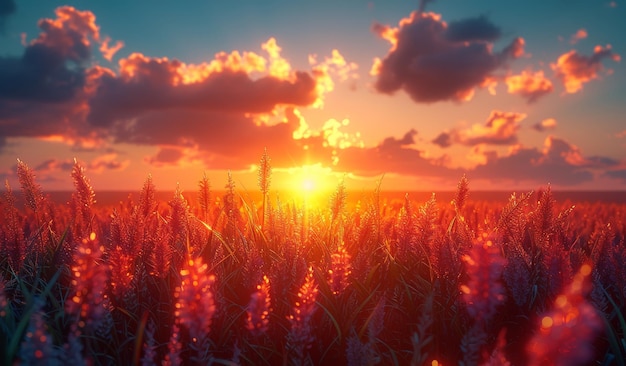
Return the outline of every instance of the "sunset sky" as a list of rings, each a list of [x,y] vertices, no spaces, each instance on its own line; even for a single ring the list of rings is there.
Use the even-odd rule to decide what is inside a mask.
[[[582,190],[626,190],[626,64],[619,55],[626,55],[626,1],[584,0],[515,1],[459,0],[416,1],[296,0],[183,1],[80,1],[0,0],[0,177],[17,189],[16,165],[18,157],[34,169],[39,183],[47,190],[73,189],[70,172],[75,157],[85,168],[95,190],[139,190],[149,173],[159,190],[173,190],[178,182],[185,190],[194,190],[205,172],[216,189],[223,189],[230,169],[239,189],[256,190],[257,166],[266,147],[273,167],[272,189],[313,183],[320,187],[334,187],[342,178],[351,189],[373,189],[382,176],[382,190],[452,190],[465,173],[473,190],[527,190],[552,184],[553,189]]]

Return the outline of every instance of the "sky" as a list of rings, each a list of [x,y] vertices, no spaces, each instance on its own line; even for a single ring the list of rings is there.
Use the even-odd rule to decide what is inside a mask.
[[[19,186],[16,172],[17,158],[29,165],[44,190],[72,190],[71,168],[77,160],[96,190],[139,190],[149,175],[161,190],[194,189],[205,174],[216,189],[223,189],[229,172],[240,189],[256,190],[259,161],[266,151],[272,162],[272,188],[333,189],[342,180],[349,189],[375,189],[408,191],[453,190],[464,174],[474,190],[528,190],[549,185],[556,190],[626,190],[626,63],[620,59],[626,52],[626,1],[583,0],[501,1],[494,0],[380,1],[289,0],[187,1],[177,5],[164,1],[74,1],[0,0],[0,178],[15,188]]]

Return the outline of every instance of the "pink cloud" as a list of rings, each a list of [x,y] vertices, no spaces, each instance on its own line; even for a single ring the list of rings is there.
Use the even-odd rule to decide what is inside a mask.
[[[572,94],[582,90],[584,84],[598,78],[601,72],[604,68],[601,62],[606,58],[610,59],[616,62],[620,62],[620,56],[612,51],[611,46],[607,45],[606,47],[596,46],[592,55],[588,56],[580,55],[577,51],[572,50],[558,57],[557,62],[550,65],[557,76],[563,83],[566,93]]]
[[[409,17],[401,20],[396,28],[376,23],[372,28],[373,32],[390,43],[391,47],[387,55],[382,59],[375,59],[371,74],[378,76],[374,87],[381,93],[392,94],[401,89],[405,91],[414,101],[428,103],[447,100],[460,101],[471,100],[476,88],[492,84],[493,72],[505,66],[507,61],[523,55],[524,43],[522,38],[515,39],[499,53],[493,53],[493,42],[500,37],[501,31],[484,16],[462,20],[448,24],[441,20],[441,16],[433,13],[413,12]]]

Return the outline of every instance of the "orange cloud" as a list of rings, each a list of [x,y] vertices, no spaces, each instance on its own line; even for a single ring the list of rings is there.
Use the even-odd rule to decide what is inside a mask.
[[[506,82],[509,94],[518,94],[527,99],[529,103],[535,102],[539,98],[553,91],[553,85],[551,81],[545,77],[543,71],[538,71],[534,73],[531,71],[524,70],[518,75],[513,75],[505,77],[505,84]]]
[[[262,49],[268,52],[269,56],[269,68],[268,72],[270,76],[276,77],[280,79],[288,79],[291,74],[291,66],[288,61],[280,56],[280,52],[283,50],[278,45],[275,38],[271,37],[266,43],[262,44]]]
[[[557,121],[553,118],[547,118],[533,125],[532,128],[536,130],[536,131],[543,132],[543,131],[555,129],[557,125]]]
[[[548,159],[554,159],[558,156],[570,165],[577,166],[582,166],[587,164],[588,162],[582,155],[580,149],[576,146],[565,141],[549,135],[545,140],[543,150],[544,156],[538,160],[539,163]]]
[[[579,41],[588,37],[588,32],[583,28],[582,28],[578,30],[570,37],[570,44],[575,44]]]
[[[30,44],[31,46],[42,45],[54,50],[60,53],[72,61],[86,60],[91,53],[91,47],[93,42],[100,44],[100,49],[105,59],[111,61],[113,55],[123,47],[124,43],[118,40],[113,46],[108,46],[111,41],[110,37],[101,38],[99,27],[96,23],[96,16],[90,11],[81,11],[69,6],[62,6],[55,10],[56,19],[43,19],[39,21],[38,26],[42,29],[42,33],[34,40]]]
[[[124,43],[123,41],[119,41],[115,42],[115,44],[111,46],[109,46],[110,41],[111,43],[111,38],[107,36],[102,42],[99,49],[103,55],[103,56],[106,60],[111,61],[114,56],[120,49],[124,47]]]
[[[320,96],[313,106],[318,108],[323,106],[323,96],[335,89],[335,83],[332,76],[336,76],[341,83],[350,80],[354,81],[359,78],[357,71],[359,65],[354,62],[348,62],[344,57],[337,49],[333,49],[330,57],[326,57],[321,63],[317,59],[317,55],[309,55],[308,59],[313,71],[317,84],[317,92]]]
[[[563,83],[565,88],[565,92],[572,94],[582,90],[584,84],[599,77],[599,73],[603,70],[602,60],[608,58],[616,62],[620,62],[620,56],[612,51],[611,46],[607,45],[606,47],[596,46],[592,55],[588,56],[580,55],[577,51],[572,50],[558,57],[557,62],[550,65],[557,76]]]
[[[63,6],[55,10],[56,19],[43,19],[39,21],[38,26],[43,30],[39,37],[31,42],[31,46],[36,45],[42,45],[55,50],[66,56],[70,59],[76,61],[85,59],[90,53],[91,39],[96,40],[100,39],[99,28],[95,23],[96,17],[91,11],[79,11],[70,6]]]
[[[518,139],[517,133],[519,129],[519,125],[522,120],[526,118],[526,114],[513,112],[505,112],[494,110],[491,113],[485,124],[475,124],[468,129],[463,130],[455,129],[442,133],[431,142],[441,147],[446,148],[456,143],[468,146],[474,146],[479,144],[502,145],[509,145],[517,143]]]
[[[449,24],[441,20],[441,15],[418,11],[399,21],[397,28],[376,23],[372,27],[373,32],[390,43],[391,47],[384,59],[375,58],[369,74],[376,76],[375,88],[379,92],[391,95],[402,88],[414,101],[428,103],[446,100],[461,101],[471,100],[477,87],[489,87],[493,92],[494,80],[493,72],[506,65],[508,60],[520,57],[524,54],[524,40],[520,38],[515,39],[499,53],[493,52],[493,42],[501,36],[501,31],[484,16],[460,20]]]

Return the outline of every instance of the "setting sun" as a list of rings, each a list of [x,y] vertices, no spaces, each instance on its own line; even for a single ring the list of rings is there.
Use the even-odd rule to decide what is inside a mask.
[[[306,192],[311,192],[315,190],[316,186],[314,179],[310,177],[305,177],[302,182],[302,190]]]
[[[333,191],[337,185],[338,179],[331,169],[317,164],[313,165],[305,165],[300,167],[296,167],[285,170],[287,174],[284,181],[286,184],[282,188],[295,196],[304,198],[308,201],[316,201],[322,197],[327,197],[329,192]]]

